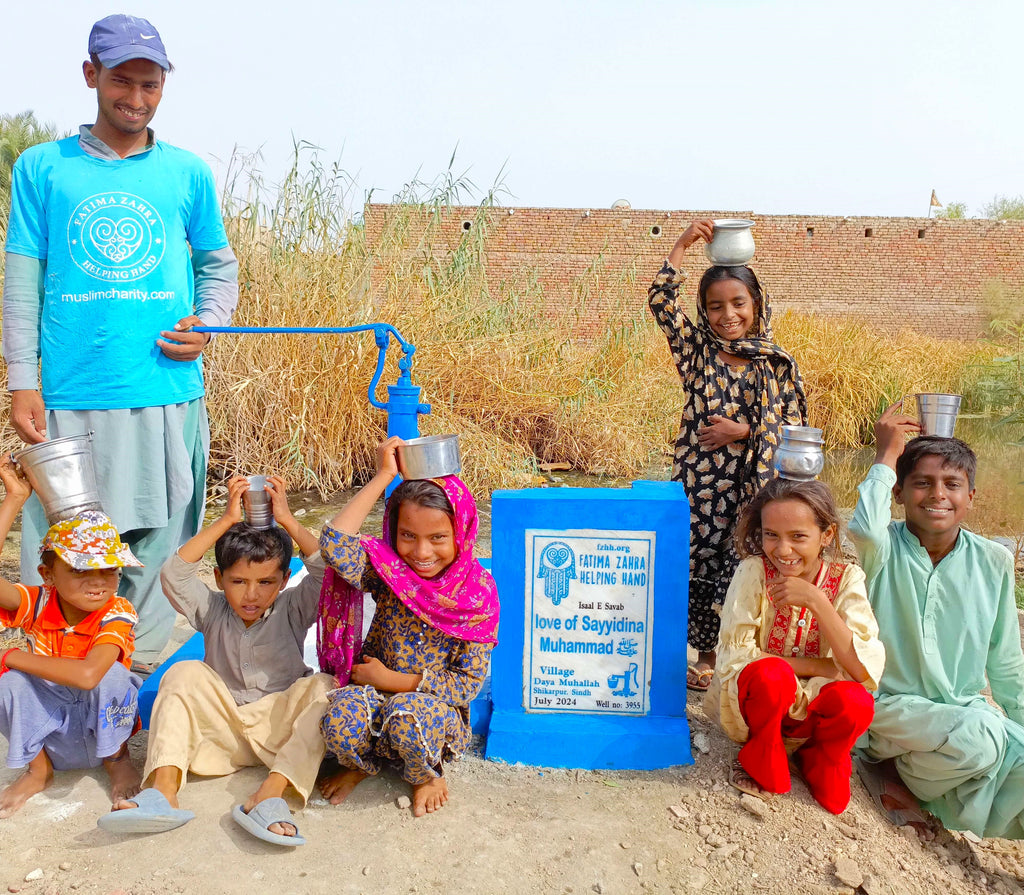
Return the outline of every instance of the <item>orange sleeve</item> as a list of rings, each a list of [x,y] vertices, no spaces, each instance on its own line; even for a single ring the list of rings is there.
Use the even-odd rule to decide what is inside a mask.
[[[42,590],[38,587],[28,587],[19,583],[15,585],[21,593],[21,601],[17,610],[0,610],[0,625],[7,628],[23,628],[26,622],[33,618],[35,605]]]
[[[90,645],[90,649],[102,643],[110,643],[116,645],[121,653],[121,663],[130,668],[132,654],[134,650],[134,628],[138,620],[137,614],[131,603],[122,598],[115,598],[109,604],[97,632]]]

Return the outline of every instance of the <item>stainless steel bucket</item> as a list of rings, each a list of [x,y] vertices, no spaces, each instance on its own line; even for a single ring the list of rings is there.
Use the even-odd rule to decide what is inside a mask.
[[[243,496],[243,514],[247,522],[255,528],[263,530],[272,528],[275,524],[272,510],[271,495],[267,488],[267,480],[265,476],[259,475],[248,476],[249,489]]]
[[[462,471],[457,434],[447,435],[427,436],[409,440],[398,446],[397,451],[398,466],[404,480],[435,478],[455,474]]]
[[[824,461],[822,430],[818,428],[798,426],[781,426],[782,440],[774,454],[774,466],[781,478],[803,481],[814,480],[823,471]]]
[[[923,434],[949,438],[954,436],[955,425],[961,402],[961,396],[953,394],[933,393],[916,394],[919,420]]]
[[[24,448],[12,454],[13,459],[18,463],[41,502],[48,521],[52,525],[86,510],[102,510],[95,474],[92,449],[92,433],[84,435],[63,437]]]

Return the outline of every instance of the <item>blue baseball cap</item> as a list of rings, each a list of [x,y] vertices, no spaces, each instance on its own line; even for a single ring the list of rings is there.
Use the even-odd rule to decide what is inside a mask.
[[[104,67],[114,68],[129,60],[139,58],[153,61],[166,71],[171,68],[159,32],[148,20],[122,14],[115,14],[106,17],[95,23],[90,33],[88,52],[97,56]]]

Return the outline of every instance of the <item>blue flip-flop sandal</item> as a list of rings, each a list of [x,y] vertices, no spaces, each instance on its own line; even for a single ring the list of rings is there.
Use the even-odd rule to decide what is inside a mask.
[[[195,814],[187,810],[173,808],[163,794],[154,788],[146,788],[128,800],[135,802],[139,807],[113,811],[97,819],[98,826],[108,832],[119,834],[154,833],[164,832],[177,828],[194,819]]]
[[[307,841],[300,836],[298,827],[284,799],[279,797],[264,799],[246,813],[241,805],[236,805],[232,811],[232,817],[240,826],[256,838],[277,845],[292,847],[304,845]],[[275,823],[288,823],[296,829],[296,836],[286,836],[270,832],[268,827]]]

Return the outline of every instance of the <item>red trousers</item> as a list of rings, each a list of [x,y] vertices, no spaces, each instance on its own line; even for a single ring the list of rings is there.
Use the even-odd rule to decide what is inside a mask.
[[[855,741],[870,726],[874,710],[873,697],[860,683],[837,681],[825,685],[810,705],[806,719],[798,722],[787,715],[795,700],[798,682],[791,666],[779,657],[767,657],[751,663],[739,674],[738,685],[740,711],[750,730],[749,740],[739,751],[739,759],[746,772],[765,790],[776,793],[788,792],[791,786],[788,758],[783,742],[783,737],[807,739],[794,756],[814,798],[831,813],[840,814],[847,806],[851,797],[850,782],[852,767],[850,752]]]

